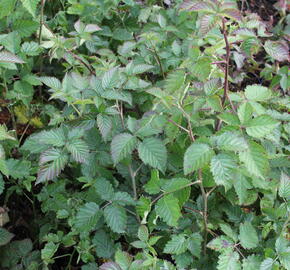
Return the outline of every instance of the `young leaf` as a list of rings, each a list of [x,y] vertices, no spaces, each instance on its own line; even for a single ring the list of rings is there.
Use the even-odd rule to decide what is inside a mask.
[[[181,217],[181,214],[178,199],[176,198],[171,194],[163,196],[161,199],[159,199],[155,207],[156,211],[157,215],[158,215],[170,226],[177,226],[178,219]]]
[[[104,209],[104,216],[107,224],[111,229],[113,232],[120,233],[124,233],[126,228],[127,222],[127,217],[126,210],[122,207],[118,205],[112,204],[111,204]]]
[[[129,156],[131,153],[135,148],[137,144],[137,138],[128,133],[121,133],[123,134],[119,134],[114,137],[111,143],[111,150],[112,158],[115,164],[116,164],[123,159]]]
[[[143,142],[139,144],[138,149],[139,156],[142,161],[146,164],[150,165],[154,168],[158,169],[163,172],[165,172],[166,168],[167,158],[167,151],[162,141],[156,138],[145,138]]]
[[[181,235],[173,235],[171,239],[166,244],[164,248],[164,252],[170,254],[175,254],[177,255],[182,253],[186,251],[187,247],[187,243],[186,239],[184,235],[180,234]]]
[[[249,249],[254,248],[258,246],[259,241],[257,233],[255,229],[250,222],[246,222],[240,225],[240,231],[239,238],[241,242],[241,244],[244,248]]]
[[[159,171],[157,169],[153,169],[152,171],[151,169],[151,177],[149,181],[144,185],[144,189],[147,193],[151,195],[156,194],[158,194],[160,192],[160,188],[161,182],[159,178]]]
[[[203,167],[208,164],[214,154],[213,150],[206,144],[200,143],[193,143],[186,151],[184,157],[184,172],[186,175],[198,169]]]

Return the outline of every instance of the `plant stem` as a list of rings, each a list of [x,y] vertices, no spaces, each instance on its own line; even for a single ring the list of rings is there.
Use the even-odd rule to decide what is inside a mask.
[[[130,174],[132,182],[132,186],[134,195],[134,200],[137,200],[138,197],[137,194],[136,182],[135,173],[134,173],[131,165],[132,164],[128,165],[128,167]]]
[[[185,188],[188,187],[189,187],[196,184],[200,184],[200,183],[199,179],[198,181],[192,182],[180,188],[173,191],[167,192],[165,192],[161,194],[154,199],[151,204],[152,205],[158,201],[158,200],[164,196],[172,193]]]

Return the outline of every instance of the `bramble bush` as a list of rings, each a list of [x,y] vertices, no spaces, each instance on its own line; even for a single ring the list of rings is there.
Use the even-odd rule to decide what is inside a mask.
[[[197,0],[134,1],[130,0],[0,0],[0,80],[1,86],[0,141],[0,269],[35,270],[43,269],[122,270],[194,269],[243,270],[290,270],[289,221],[290,176],[289,145],[290,124],[289,106],[289,59],[290,19],[286,0],[273,1]]]

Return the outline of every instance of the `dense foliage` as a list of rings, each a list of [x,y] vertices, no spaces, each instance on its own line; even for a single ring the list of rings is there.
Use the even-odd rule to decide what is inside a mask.
[[[0,269],[23,269],[28,270],[51,269],[113,270],[186,269],[251,270],[290,269],[289,222],[290,205],[289,150],[290,119],[289,110],[289,58],[290,22],[286,0],[273,1],[199,0],[134,1],[130,0],[0,0],[0,106]]]

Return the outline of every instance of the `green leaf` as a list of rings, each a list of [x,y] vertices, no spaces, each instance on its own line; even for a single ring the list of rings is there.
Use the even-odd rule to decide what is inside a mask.
[[[113,68],[111,69],[105,73],[102,79],[102,87],[105,89],[111,89],[116,86],[117,83],[119,78],[118,71],[118,69],[117,68]]]
[[[169,74],[166,79],[164,89],[166,93],[172,93],[179,90],[183,85],[185,80],[185,74],[184,70],[178,70]]]
[[[244,270],[259,270],[260,268],[261,263],[261,259],[256,255],[252,255],[248,256],[249,257],[243,259],[243,265],[242,263],[243,269]]]
[[[8,139],[11,140],[16,140],[15,137],[11,136],[8,131],[6,126],[5,125],[1,125],[0,123],[0,141]]]
[[[149,233],[148,229],[145,225],[141,225],[138,230],[138,237],[141,241],[145,242],[147,241],[149,237]]]
[[[218,17],[218,16],[211,14],[206,14],[205,16],[204,14],[200,20],[200,25],[199,32],[201,36],[204,36],[217,25]]]
[[[55,90],[60,90],[62,89],[62,85],[60,81],[56,78],[54,77],[50,77],[44,76],[46,77],[39,77],[38,79],[43,83],[49,87]]]
[[[10,241],[14,236],[15,235],[11,233],[5,229],[0,227],[0,246],[6,245],[6,244],[10,242]]]
[[[36,14],[36,10],[38,3],[41,1],[39,0],[21,0],[21,1],[23,5],[32,16],[34,17],[36,16],[35,12]]]
[[[238,116],[232,113],[225,112],[218,115],[218,118],[225,122],[226,123],[230,125],[236,126],[240,125],[240,122]]]
[[[237,165],[234,161],[232,157],[226,154],[219,154],[215,156],[214,156],[211,161],[210,169],[214,177],[214,179],[217,185],[222,185],[225,187],[226,191],[230,189],[232,187],[233,179],[233,169],[237,167]]]
[[[269,134],[276,128],[279,123],[278,121],[274,119],[267,115],[261,115],[251,120],[246,123],[246,131],[248,134],[248,135],[256,138],[260,138],[264,137]]]
[[[126,252],[122,251],[118,249],[116,253],[115,254],[115,260],[122,269],[128,269],[132,261],[132,257]]]
[[[246,150],[248,147],[248,146],[247,142],[243,136],[235,132],[233,132],[228,131],[218,136],[212,138],[214,139],[212,139],[219,148],[223,150],[229,151],[233,151],[237,152]]]
[[[207,165],[210,161],[212,157],[214,154],[213,150],[206,144],[200,143],[193,143],[186,151],[184,157],[184,174],[188,174]]]
[[[253,101],[265,101],[269,99],[272,95],[271,91],[266,87],[258,85],[254,84],[256,85],[251,85],[246,87],[245,91],[245,95],[248,100]]]
[[[189,183],[190,185],[190,181],[188,179],[184,178],[172,178],[174,179],[167,180],[163,180],[162,183],[162,189],[164,192],[168,192],[170,193],[175,191],[180,190],[188,186]]]
[[[241,124],[247,123],[250,119],[251,120],[252,115],[253,111],[252,107],[248,102],[244,102],[246,103],[241,104],[238,109],[238,111],[237,113],[240,120]]]
[[[188,249],[191,253],[193,255],[197,257],[198,258],[200,258],[201,250],[202,238],[200,234],[198,233],[194,233],[192,234],[191,234],[188,240]]]
[[[102,264],[99,269],[100,270],[122,270],[119,265],[113,262],[107,262],[103,264]]]
[[[140,74],[141,74],[148,71],[153,68],[154,68],[154,66],[145,64],[138,64],[140,65],[136,65],[133,67],[133,71],[132,73],[133,75]]]
[[[111,117],[107,115],[103,114],[98,114],[97,119],[97,123],[98,127],[103,139],[106,141],[108,139],[108,135],[109,135],[111,131],[113,126],[112,123]]]
[[[264,47],[266,51],[270,56],[276,60],[281,62],[285,61],[289,61],[289,48],[286,42],[280,41],[273,41],[267,40],[264,45]]]
[[[75,226],[78,230],[80,232],[84,231],[85,232],[89,232],[95,229],[95,227],[97,223],[101,216],[101,213],[99,207],[96,203],[92,202],[88,202],[90,203],[87,203],[79,209],[76,215],[74,224]]]
[[[37,134],[35,138],[37,139],[40,144],[46,144],[51,145],[57,147],[61,147],[65,145],[66,141],[66,138],[63,129],[59,128],[60,129],[52,129],[48,131],[44,131],[40,133]]]
[[[246,177],[242,174],[238,172],[238,173],[235,174],[233,184],[234,184],[234,188],[238,196],[239,200],[239,204],[242,205],[246,200],[248,196],[247,191],[247,190],[251,188],[251,186]]]
[[[95,246],[96,253],[98,257],[103,258],[107,258],[105,259],[111,258],[115,251],[114,244],[114,243],[111,238],[105,231],[102,230],[95,233],[93,239],[92,237],[92,242]]]
[[[231,250],[232,249],[227,249],[219,255],[218,260],[218,264],[217,269],[220,270],[239,270],[241,269],[241,265],[239,259],[239,255],[238,253]]]
[[[160,188],[161,182],[159,178],[159,171],[157,169],[153,169],[152,171],[151,169],[151,177],[149,181],[144,185],[144,189],[147,193],[151,195],[156,194],[158,194],[160,192]]]
[[[68,161],[68,157],[66,153],[63,151],[59,149],[52,148],[42,153],[40,157],[40,169],[38,173],[36,184],[38,184],[44,182],[48,180],[51,180],[60,174],[60,173],[64,168]]]
[[[71,141],[70,139],[67,145],[67,149],[71,154],[74,160],[77,162],[83,163],[86,162],[87,158],[88,158],[89,150],[88,146],[83,139],[73,139]]]
[[[137,143],[137,138],[128,133],[121,133],[123,134],[119,134],[114,137],[111,143],[111,150],[112,158],[115,164],[116,164],[120,161],[129,156],[136,147]]]
[[[151,200],[149,198],[142,196],[141,196],[137,204],[136,209],[136,210],[138,214],[139,215],[143,218],[146,218],[149,213],[151,209]]]
[[[0,196],[3,192],[5,187],[5,183],[3,179],[2,174],[0,174]],[[1,168],[1,164],[0,167],[0,171],[2,171]]]
[[[35,21],[29,20],[18,20],[14,23],[13,28],[13,30],[17,32],[21,37],[28,37],[30,36],[39,29],[39,23]],[[34,43],[36,42],[31,42]],[[31,43],[30,41],[29,43]]]
[[[274,265],[274,260],[271,258],[266,258],[261,264],[259,270],[272,270],[272,266]]]
[[[53,263],[54,261],[52,259],[58,248],[59,244],[55,244],[52,242],[47,242],[44,247],[41,251],[41,258],[45,264]]]
[[[163,251],[164,251],[164,253],[172,254],[176,254],[177,255],[182,253],[186,251],[187,249],[187,242],[185,236],[182,234],[178,235],[173,235],[171,239],[166,244]]]
[[[247,221],[246,223],[240,224],[240,232],[239,237],[241,244],[244,248],[249,249],[257,247],[259,243],[259,241],[257,233],[255,229],[251,223]]]
[[[18,63],[22,64],[25,63],[23,60],[14,54],[11,53],[7,51],[1,51],[0,54],[0,64],[1,62],[8,63]]]
[[[156,138],[145,138],[143,142],[139,144],[138,149],[139,156],[142,161],[146,164],[151,166],[154,168],[158,169],[164,173],[166,169],[167,157],[167,151],[162,141]]]
[[[177,226],[178,219],[182,216],[181,215],[180,208],[178,199],[176,198],[171,194],[163,196],[161,199],[159,199],[155,207],[156,211],[157,215],[158,215],[170,226]]]
[[[110,182],[103,178],[98,178],[95,183],[94,186],[95,189],[98,195],[104,200],[109,201],[113,199],[114,195],[114,191],[113,187]]]
[[[120,233],[124,233],[126,228],[127,222],[127,216],[126,211],[123,207],[113,204],[111,204],[104,209],[104,216],[107,224],[111,229],[113,232]]]
[[[290,178],[286,173],[282,172],[281,173],[279,189],[278,193],[280,197],[286,198],[286,199],[290,197]]]
[[[118,204],[122,206],[131,205],[135,205],[136,203],[132,197],[126,192],[116,192],[113,197],[112,200],[113,201]]]
[[[267,158],[265,149],[260,145],[255,142],[251,141],[249,143],[249,147],[246,151],[242,152],[239,153],[239,157],[240,161],[244,163],[247,169],[250,174],[261,178],[264,179],[267,174],[269,170],[269,163]]]
[[[1,18],[8,16],[6,15],[10,15],[13,11],[16,1],[17,0],[0,0],[0,19],[3,19]]]

